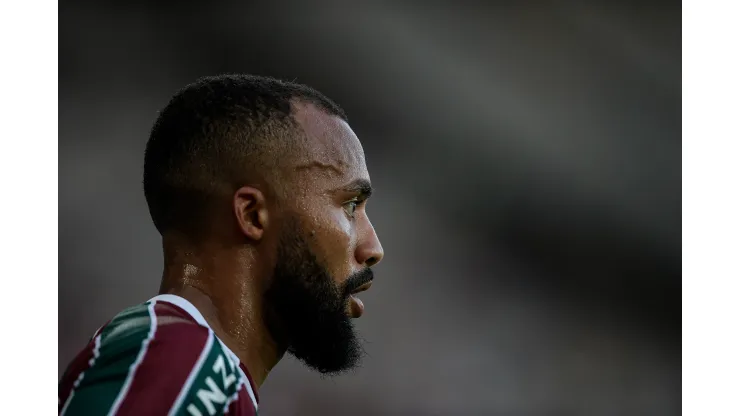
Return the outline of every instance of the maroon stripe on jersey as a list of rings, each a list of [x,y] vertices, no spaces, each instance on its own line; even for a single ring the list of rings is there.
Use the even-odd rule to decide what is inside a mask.
[[[94,338],[75,358],[66,370],[59,387],[59,413],[65,404],[74,388],[74,384],[78,379],[81,373],[89,369],[94,354],[95,342]]]
[[[185,319],[193,323],[197,324],[197,321],[187,312],[178,306],[174,304],[164,301],[158,301],[155,305],[155,313],[158,318],[166,316],[171,317],[176,317]]]
[[[259,403],[259,397],[256,385],[253,380],[251,375],[247,368],[244,364],[243,362],[240,362],[239,366],[247,377],[248,380],[254,394],[256,403]]]
[[[155,336],[149,344],[147,353],[137,369],[136,373],[126,396],[121,404],[118,414],[125,415],[154,414],[167,414],[177,398],[200,355],[209,336],[209,330],[204,327],[190,323],[173,323],[158,325]]]
[[[256,416],[257,412],[255,407],[249,394],[244,385],[239,392],[238,398],[236,402],[240,404],[241,413],[236,413],[240,415],[243,414],[250,416]],[[256,390],[253,390],[255,394],[255,400],[256,398]]]
[[[239,415],[239,407],[240,405],[238,400],[234,400],[236,401],[231,402],[228,407],[226,413],[225,411],[226,414],[235,415]]]
[[[238,416],[256,416],[257,414],[256,410],[249,395],[244,386],[242,386],[238,394],[238,398],[229,404],[226,410],[226,414]]]

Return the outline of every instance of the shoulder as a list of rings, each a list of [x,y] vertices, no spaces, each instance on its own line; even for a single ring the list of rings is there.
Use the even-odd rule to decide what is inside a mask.
[[[220,345],[210,329],[197,323],[192,317],[175,305],[164,302],[148,302],[128,308],[117,315],[107,324],[97,331],[91,342],[97,366],[115,365],[120,364],[120,370],[127,373],[132,365],[136,363],[137,371],[141,372],[174,366],[184,368],[194,365],[204,350],[219,349]]]
[[[148,302],[123,310],[95,333],[88,346],[96,357],[98,364],[113,360],[119,361],[125,356],[144,353],[150,350],[169,349],[193,349],[204,344],[210,333],[209,329],[196,323],[190,316],[175,306],[164,302]]]
[[[146,403],[150,406],[158,407],[165,413],[174,407],[192,404],[202,406],[207,413],[221,403],[225,404],[230,396],[236,393],[241,382],[238,371],[222,345],[209,328],[198,324],[186,313],[174,305],[164,302],[150,302],[125,309],[98,331],[88,345],[68,369],[59,386],[60,410],[72,403],[71,410],[79,406],[89,409],[98,407],[103,413],[116,408],[120,414],[138,414],[137,403]],[[198,394],[202,390],[209,394]]]

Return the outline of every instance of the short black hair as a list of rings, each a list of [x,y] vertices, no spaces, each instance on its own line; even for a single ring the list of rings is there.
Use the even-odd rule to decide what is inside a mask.
[[[198,233],[208,213],[208,207],[216,195],[220,195],[223,191],[233,192],[248,181],[249,173],[269,171],[295,139],[300,130],[293,116],[293,105],[296,101],[315,105],[327,113],[347,120],[345,113],[338,105],[318,91],[305,85],[257,75],[222,75],[201,78],[177,92],[160,113],[152,129],[145,151],[143,183],[145,196],[154,225],[161,235],[171,230],[186,233]]]

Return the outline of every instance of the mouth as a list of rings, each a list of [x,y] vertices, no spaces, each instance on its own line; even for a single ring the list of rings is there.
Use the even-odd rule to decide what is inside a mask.
[[[367,290],[371,287],[372,283],[372,281],[370,281],[360,286],[350,293],[350,295],[355,295],[359,293]]]
[[[365,291],[370,288],[372,282],[368,282],[360,286],[350,293],[349,298],[349,313],[352,318],[358,318],[363,315],[364,311],[364,304],[356,295],[361,292]]]

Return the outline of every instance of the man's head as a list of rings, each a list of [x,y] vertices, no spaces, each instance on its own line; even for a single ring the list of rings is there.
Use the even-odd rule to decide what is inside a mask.
[[[209,257],[229,256],[238,267],[233,272],[193,284],[209,294],[218,308],[237,312],[223,312],[227,320],[240,320],[258,290],[261,318],[276,342],[312,367],[327,374],[352,368],[360,357],[361,351],[349,317],[362,314],[362,304],[349,294],[365,287],[372,279],[370,268],[382,258],[383,251],[365,211],[365,203],[370,193],[370,181],[361,144],[348,125],[343,111],[329,99],[309,87],[264,77],[233,75],[204,78],[178,92],[162,111],[152,131],[145,154],[144,189],[153,222],[166,241],[186,242],[189,252],[203,247],[218,247],[219,254],[209,253]],[[243,323],[233,322],[236,333]]]

